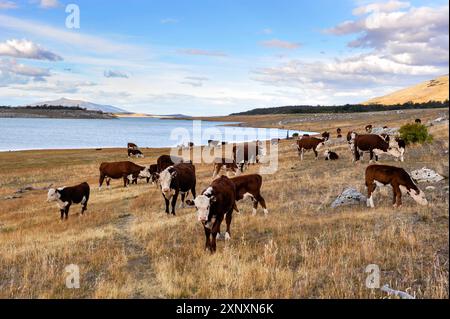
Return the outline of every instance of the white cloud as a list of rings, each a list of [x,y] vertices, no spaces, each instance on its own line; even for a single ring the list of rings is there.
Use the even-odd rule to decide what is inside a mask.
[[[0,0],[0,10],[2,9],[6,10],[7,9],[14,9],[18,8],[18,6],[15,2],[11,1],[4,1]]]
[[[55,8],[59,6],[60,6],[59,1],[57,0],[40,0],[39,6],[42,8]]]
[[[170,18],[163,18],[165,19],[161,19],[160,22],[162,24],[176,24],[180,21],[178,19]]]
[[[223,57],[227,56],[227,54],[223,52],[219,51],[214,51],[199,49],[182,49],[177,51],[178,52],[182,54],[191,55],[208,56],[219,57]]]
[[[126,78],[130,77],[125,73],[120,71],[109,70],[105,70],[104,73],[104,77],[109,78]]]
[[[188,76],[184,78],[186,80],[179,82],[182,84],[189,85],[193,87],[202,87],[204,83],[204,82],[210,80],[206,77],[192,76]]]
[[[0,43],[0,56],[8,56],[16,58],[22,58],[42,60],[55,61],[61,61],[62,57],[30,41],[26,40],[22,40],[12,39],[2,43]]]
[[[374,3],[373,3],[358,7],[353,10],[353,14],[357,16],[360,15],[367,14],[373,12],[390,12],[395,11],[401,9],[408,8],[411,6],[409,2],[397,1],[393,0],[393,1]]]
[[[272,48],[291,49],[296,49],[302,46],[300,45],[302,44],[298,43],[280,40],[278,39],[271,39],[273,40],[269,40],[261,42],[261,45]]]
[[[4,59],[0,61],[0,80],[1,86],[8,86],[14,84],[20,83],[25,84],[32,80],[37,82],[47,80],[45,79],[51,75],[48,69],[30,66],[23,64],[19,63],[18,64],[16,60]]]

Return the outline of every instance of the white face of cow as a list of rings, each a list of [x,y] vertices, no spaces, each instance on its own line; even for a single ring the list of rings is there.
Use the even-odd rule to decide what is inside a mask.
[[[414,199],[414,201],[420,205],[426,206],[428,203],[425,194],[420,188],[418,194],[415,190],[411,189],[410,190],[406,192]]]
[[[144,170],[143,168],[143,170],[139,172],[139,177],[144,178],[150,178],[151,176],[150,169],[149,165],[147,168],[146,166]]]
[[[207,196],[203,195],[199,195],[194,201],[195,206],[197,210],[197,215],[198,221],[202,222],[206,222],[208,219],[210,208],[211,202],[211,198]]]
[[[398,147],[389,147],[387,151],[388,154],[396,158],[398,158],[402,156],[402,153]]]
[[[325,148],[325,143],[323,142],[322,142],[318,144],[316,148],[317,151],[320,151],[324,146]]]
[[[161,190],[166,199],[170,199],[173,195],[174,194],[174,190],[170,187],[172,180],[176,175],[176,171],[170,172],[169,169],[173,167],[169,167],[160,174],[159,180],[161,188]]]
[[[60,200],[61,195],[56,189],[50,188],[47,195],[47,202],[51,202]]]
[[[324,157],[328,158],[328,157],[330,153],[329,149],[328,151],[327,149],[324,153]]]

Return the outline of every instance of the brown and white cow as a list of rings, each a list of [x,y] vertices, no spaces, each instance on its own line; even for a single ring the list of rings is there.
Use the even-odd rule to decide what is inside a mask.
[[[256,216],[258,204],[260,204],[264,211],[264,214],[267,215],[268,213],[265,200],[261,195],[262,179],[261,175],[257,174],[251,174],[249,175],[244,175],[232,178],[231,177],[231,181],[235,184],[236,188],[236,201],[238,201],[249,198],[252,200],[253,206],[253,210],[252,214]]]
[[[61,220],[66,219],[67,221],[70,207],[73,203],[77,204],[81,204],[82,208],[81,213],[82,216],[87,209],[87,205],[89,200],[90,192],[90,188],[88,183],[84,182],[84,183],[71,187],[52,188],[48,190],[47,198],[47,202],[56,202],[60,210]]]
[[[150,177],[140,177],[139,174],[136,174],[129,176],[129,180],[131,181],[131,184],[137,184],[138,179],[141,178],[145,178],[147,183],[147,184],[151,182],[152,184],[156,183],[159,177],[159,176],[157,173],[157,165],[155,164],[153,164],[149,166],[149,169]]]
[[[138,146],[134,143],[129,142],[127,145],[127,148],[130,149],[138,149]]]
[[[186,194],[187,195],[190,190],[194,198],[196,197],[196,178],[195,165],[188,163],[180,163],[168,167],[160,173],[159,180],[162,195],[165,201],[165,212],[169,215],[169,201],[171,200],[172,215],[175,215],[175,208],[177,200],[179,194],[181,194],[181,206],[184,207]]]
[[[266,150],[262,142],[259,141],[255,142],[249,142],[241,143],[234,145],[232,149],[233,155],[233,159],[242,171],[245,165],[259,163],[261,157],[266,156]]]
[[[352,133],[352,146],[351,146],[354,156],[355,163],[361,159],[361,152],[369,152],[370,156],[370,161],[372,161],[375,156],[375,161],[379,161],[378,160],[379,155],[384,154],[388,154],[396,158],[402,159],[402,154],[400,150],[396,147],[391,146],[384,138],[379,135],[373,134],[369,134],[359,135],[355,133]]]
[[[393,203],[394,207],[398,207],[402,205],[401,197],[403,193],[408,193],[419,205],[427,205],[428,203],[423,191],[419,189],[407,172],[402,168],[384,165],[371,165],[367,167],[365,175],[365,182],[368,190],[367,201],[367,206],[374,208],[373,194],[377,186],[382,187],[387,185],[391,185],[393,189]]]
[[[332,151],[328,150],[327,149],[324,153],[325,160],[329,160],[333,161],[334,160],[338,160],[339,158],[338,154]]]
[[[127,152],[128,156],[128,157],[135,156],[137,158],[144,158],[143,152],[138,149],[128,148]]]
[[[215,158],[214,160],[214,164],[213,179],[217,177],[222,169],[225,168],[226,173],[228,177],[232,172],[236,176],[237,176],[242,172],[241,170],[233,159],[225,158],[221,157],[223,158]]]
[[[219,178],[214,180],[193,202],[197,211],[197,218],[203,225],[206,238],[205,249],[209,249],[212,254],[216,251],[216,239],[220,234],[220,226],[225,216],[226,219],[226,227],[225,240],[231,240],[231,234],[230,228],[233,210],[236,209],[236,188],[234,183],[226,176],[222,176]]]
[[[302,160],[303,160],[304,152],[306,151],[313,150],[315,157],[316,161],[318,158],[318,152],[325,144],[325,139],[323,138],[319,138],[307,136],[308,137],[302,137],[301,139],[297,140],[297,147],[298,153],[301,159]]]
[[[124,183],[124,187],[127,187],[130,182],[130,176],[133,180],[133,176],[145,178],[151,178],[150,172],[148,167],[141,166],[129,161],[123,161],[121,162],[107,162],[101,163],[99,169],[100,173],[99,182],[99,190],[101,190],[103,182],[106,177],[106,182],[108,189],[110,186],[110,180],[123,178]]]
[[[165,155],[161,155],[157,160],[157,167],[158,173],[160,173],[170,166],[181,163],[191,163],[191,161],[185,161],[183,158],[175,156]]]
[[[370,134],[372,132],[373,126],[371,125],[366,125],[365,127],[365,131]]]
[[[321,134],[322,138],[324,138],[325,141],[328,141],[330,137],[330,133],[327,131],[326,131]]]

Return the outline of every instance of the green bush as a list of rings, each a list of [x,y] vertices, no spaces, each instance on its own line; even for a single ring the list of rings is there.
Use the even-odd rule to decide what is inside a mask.
[[[292,137],[295,138],[299,137],[299,133],[294,133],[293,132]]]
[[[428,130],[426,126],[422,124],[416,123],[412,124],[407,124],[402,126],[399,131],[401,137],[406,143],[407,144],[415,144],[417,143],[422,144],[426,142],[430,142],[433,140],[433,136],[428,133]]]

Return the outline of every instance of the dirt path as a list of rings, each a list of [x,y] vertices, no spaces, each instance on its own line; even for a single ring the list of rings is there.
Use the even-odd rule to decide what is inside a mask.
[[[132,287],[132,293],[128,298],[138,299],[143,298],[162,298],[162,293],[156,279],[156,275],[150,261],[150,257],[143,246],[138,242],[131,232],[130,228],[136,217],[133,215],[128,213],[124,213],[120,215],[116,224],[118,231],[115,239],[122,243],[128,260],[127,264],[124,270],[130,278],[127,281],[127,285]]]

